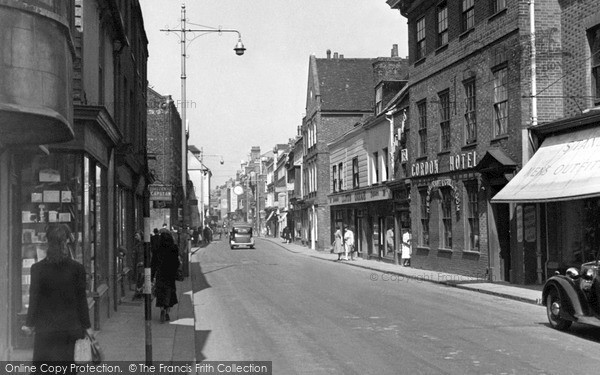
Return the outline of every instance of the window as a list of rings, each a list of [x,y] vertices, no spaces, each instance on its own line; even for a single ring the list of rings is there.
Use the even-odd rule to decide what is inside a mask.
[[[417,21],[417,41],[416,52],[415,57],[416,55],[416,60],[420,60],[421,58],[425,57],[426,51],[426,38],[425,21],[425,17],[424,17]]]
[[[378,152],[374,152],[372,158],[373,167],[372,184],[375,184],[379,182],[379,156]]]
[[[474,0],[462,0],[462,31],[464,32],[474,27]]]
[[[343,190],[343,163],[339,163],[338,166],[338,190],[341,191]]]
[[[427,151],[427,114],[426,101],[424,100],[417,104],[419,119],[418,118],[419,128],[418,132],[419,134],[419,156],[425,156]]]
[[[383,85],[381,85],[377,87],[375,95],[376,107],[376,112],[375,114],[377,115],[381,113],[383,109],[383,104],[382,99],[383,93],[382,95],[383,89]]]
[[[334,165],[332,168],[332,182],[333,180],[332,188],[333,192],[336,192],[337,190],[337,166]]]
[[[595,96],[593,99],[595,105],[600,104],[600,25],[594,29],[587,32],[590,46],[591,57],[591,64],[592,92]]]
[[[445,151],[450,149],[451,145],[450,126],[450,104],[449,89],[439,93],[440,128],[441,142],[440,144],[441,151]]]
[[[419,203],[420,207],[419,212],[420,217],[419,236],[419,245],[429,247],[429,207],[427,190],[420,190],[419,193],[420,199]]]
[[[493,76],[494,74],[494,136],[502,135],[507,133],[508,111],[508,101],[507,78],[507,69],[505,66],[504,68],[494,71]]]
[[[476,110],[476,102],[475,79],[471,79],[464,82],[465,96],[465,134],[466,144],[471,144],[477,142],[477,133]]]
[[[473,251],[479,251],[479,240],[480,236],[479,229],[479,217],[477,187],[477,182],[473,181],[465,184],[467,195],[467,200],[468,204],[466,213],[467,219],[466,235],[467,241],[467,249]]]
[[[438,6],[437,18],[438,24],[438,31],[437,46],[440,47],[448,43],[448,12],[447,3],[444,2]]]
[[[389,155],[388,148],[384,148],[382,151],[383,172],[382,181],[385,181],[390,180],[389,171],[388,164],[389,166]]]
[[[441,237],[442,241],[441,248],[452,249],[452,190],[449,188],[442,188],[441,191],[442,198],[441,199],[442,229]]]
[[[353,183],[353,188],[358,188],[359,186],[359,174],[358,157],[354,157],[352,161],[352,165]]]
[[[495,14],[505,9],[506,7],[506,0],[492,0],[492,14]]]

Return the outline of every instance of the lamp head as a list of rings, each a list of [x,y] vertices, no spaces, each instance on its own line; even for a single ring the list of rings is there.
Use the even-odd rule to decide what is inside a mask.
[[[241,38],[239,38],[237,43],[235,47],[234,48],[236,55],[240,56],[243,55],[246,49],[243,44],[241,40]]]

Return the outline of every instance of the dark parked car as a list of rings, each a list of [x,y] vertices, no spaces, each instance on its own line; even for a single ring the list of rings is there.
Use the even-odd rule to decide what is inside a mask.
[[[238,247],[245,246],[250,248],[254,248],[255,244],[253,236],[253,229],[251,224],[243,223],[232,224],[229,235],[230,247],[232,249]]]
[[[542,298],[546,306],[548,319],[552,327],[561,330],[566,330],[571,326],[572,322],[576,322],[600,327],[600,259],[596,261],[585,263],[578,269],[573,267],[568,269],[565,275],[556,275],[548,279],[544,286]]]

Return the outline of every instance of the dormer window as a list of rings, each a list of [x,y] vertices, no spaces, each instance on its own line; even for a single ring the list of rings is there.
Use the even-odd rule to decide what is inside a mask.
[[[375,111],[375,115],[377,115],[381,113],[383,109],[383,104],[382,100],[383,94],[383,85],[379,85],[376,89],[375,98],[375,102],[376,106]]]

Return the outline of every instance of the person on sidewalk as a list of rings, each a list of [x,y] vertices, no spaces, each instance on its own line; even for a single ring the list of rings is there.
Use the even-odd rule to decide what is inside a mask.
[[[136,230],[134,237],[134,244],[133,253],[135,265],[135,276],[136,282],[135,293],[132,299],[139,299],[143,297],[144,279],[144,253],[143,232],[140,230]]]
[[[344,252],[343,238],[342,231],[342,226],[340,225],[334,234],[334,241],[332,245],[332,253],[334,253],[338,255],[337,261],[341,261],[341,257]]]
[[[412,252],[411,243],[411,235],[410,230],[406,229],[402,236],[402,254],[401,252],[402,265],[406,267],[410,267],[410,261]]]
[[[71,369],[70,365],[74,363],[74,350],[76,340],[84,337],[86,331],[92,338],[94,334],[90,324],[89,313],[86,295],[86,272],[84,266],[71,258],[67,242],[72,239],[71,231],[66,224],[54,224],[47,229],[48,250],[45,258],[31,266],[30,300],[25,325],[21,328],[27,335],[35,332],[33,352],[33,363],[38,370],[43,369],[42,364],[55,364],[60,363]],[[71,370],[68,374],[78,373]]]
[[[394,241],[394,231],[392,227],[391,228],[390,226],[386,232],[386,239],[387,253],[390,254],[394,254],[395,249],[394,251],[395,246]]]
[[[343,238],[344,239],[345,251],[345,259],[343,260],[348,260],[348,254],[350,254],[351,260],[354,261],[355,244],[354,238],[354,234],[351,227],[347,225],[345,225],[345,230]]]
[[[155,285],[156,303],[156,307],[161,308],[160,319],[161,323],[165,321],[170,321],[169,313],[172,306],[178,303],[176,291],[176,281],[177,271],[180,265],[179,252],[179,248],[175,243],[171,234],[167,232],[163,232],[160,236],[160,243],[158,253],[158,264],[155,276],[156,278]]]

